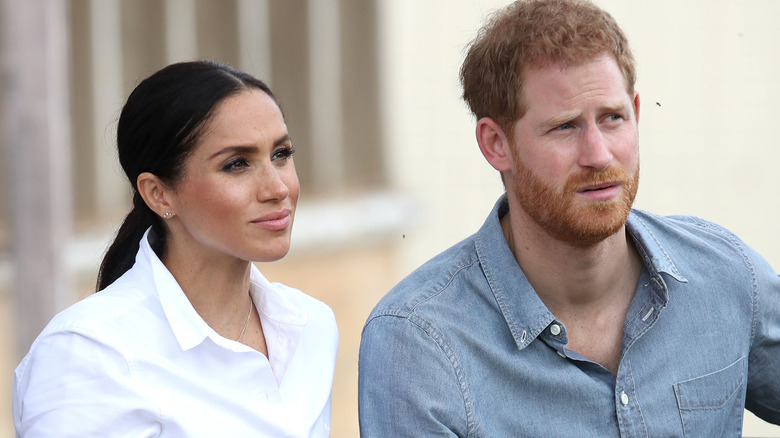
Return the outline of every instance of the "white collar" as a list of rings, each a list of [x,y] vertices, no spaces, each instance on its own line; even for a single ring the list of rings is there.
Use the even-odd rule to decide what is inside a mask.
[[[269,283],[256,266],[252,265],[250,275],[250,295],[259,313],[268,350],[271,367],[276,381],[280,384],[297,347],[308,317],[285,285]],[[185,351],[197,347],[207,339],[224,348],[237,352],[254,351],[249,347],[221,336],[206,323],[194,308],[173,276],[149,245],[151,227],[141,240],[138,256],[136,262],[143,262],[150,267],[152,277],[163,311],[180,346]]]

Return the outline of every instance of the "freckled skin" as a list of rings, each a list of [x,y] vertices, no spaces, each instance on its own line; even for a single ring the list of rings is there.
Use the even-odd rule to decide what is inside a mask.
[[[575,246],[593,245],[617,232],[624,224],[637,191],[639,171],[638,136],[638,95],[630,96],[623,86],[624,82],[617,64],[611,57],[605,56],[579,65],[563,67],[555,65],[527,70],[524,75],[524,98],[528,105],[527,113],[516,122],[512,136],[513,168],[507,178],[509,191],[517,200],[523,214],[518,215],[528,226],[540,228],[553,237]]]
[[[234,258],[238,260],[263,262],[277,260],[288,253],[293,219],[299,193],[299,186],[292,157],[292,146],[283,117],[276,103],[260,90],[249,90],[228,98],[220,104],[195,150],[186,160],[184,179],[174,188],[171,203],[176,214],[175,220],[170,221],[172,248],[177,248],[177,254],[185,254],[194,259],[207,259]],[[274,227],[262,226],[269,223],[268,218],[276,221]]]

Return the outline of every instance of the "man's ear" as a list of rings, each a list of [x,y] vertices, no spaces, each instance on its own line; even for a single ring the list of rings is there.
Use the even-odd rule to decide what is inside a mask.
[[[511,170],[513,164],[509,139],[497,122],[490,118],[484,117],[477,122],[476,131],[476,138],[480,149],[483,155],[491,166],[500,172]]]
[[[639,93],[635,90],[633,102],[635,114],[636,122],[638,123],[639,121],[640,107],[640,100]]]
[[[140,195],[150,209],[160,216],[167,219],[176,213],[169,201],[171,189],[167,186],[154,174],[147,172],[143,172],[137,178],[137,188]]]

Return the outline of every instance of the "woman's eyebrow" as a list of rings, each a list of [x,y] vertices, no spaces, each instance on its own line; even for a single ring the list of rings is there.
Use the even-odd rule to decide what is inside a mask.
[[[209,159],[212,159],[219,156],[233,153],[246,154],[255,153],[259,151],[258,146],[248,145],[239,145],[235,146],[231,146],[225,147],[219,150],[210,156]],[[290,134],[286,134],[273,142],[273,146],[276,147],[282,144],[291,140]]]
[[[242,154],[254,153],[258,151],[258,148],[255,146],[230,146],[219,150],[210,156],[209,159],[212,159],[219,156],[234,153],[244,153]]]
[[[287,134],[285,135],[274,142],[274,147],[277,146],[278,146],[286,142],[291,140],[291,137],[288,135],[290,134]]]

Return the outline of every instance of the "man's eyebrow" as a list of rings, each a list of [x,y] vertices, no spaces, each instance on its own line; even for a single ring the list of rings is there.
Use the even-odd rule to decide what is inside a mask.
[[[243,154],[247,154],[254,153],[258,152],[258,147],[249,145],[242,146],[241,144],[236,146],[229,146],[221,149],[210,156],[209,159],[212,159],[219,156],[224,155],[235,153]],[[290,134],[286,134],[273,142],[273,146],[276,147],[287,142],[291,140]]]
[[[606,105],[602,106],[602,111],[605,112],[619,112],[623,111],[627,108],[629,107],[629,106],[623,103],[614,103],[616,104]]]
[[[548,129],[551,129],[570,122],[579,116],[579,112],[571,111],[552,117],[544,122],[543,126]],[[604,113],[617,112],[623,112],[627,107],[627,105],[622,103],[616,103],[614,104],[604,105],[600,108],[600,112]]]
[[[554,128],[563,124],[570,122],[578,116],[579,112],[570,111],[572,112],[567,112],[550,118],[546,120],[542,125],[546,128]]]

